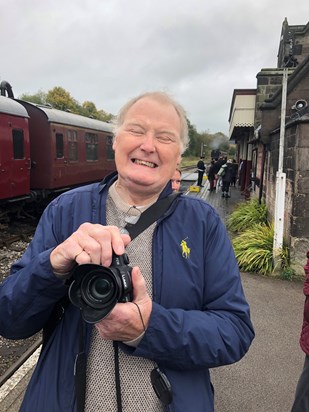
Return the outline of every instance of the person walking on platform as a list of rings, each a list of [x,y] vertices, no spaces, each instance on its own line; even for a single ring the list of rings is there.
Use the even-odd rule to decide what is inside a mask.
[[[222,180],[222,197],[229,198],[230,196],[229,192],[230,190],[230,185],[232,178],[233,172],[233,168],[232,161],[230,158],[226,163],[222,165],[218,173],[218,175]]]
[[[210,191],[214,191],[215,189],[214,183],[215,181],[215,175],[216,177],[215,170],[215,161],[213,160],[211,160],[210,167],[209,167],[207,175],[208,175],[209,186],[208,190]]]
[[[292,408],[291,412],[309,412],[309,249],[306,254],[307,260],[306,264],[304,267],[305,274],[306,276],[303,289],[305,297],[305,300],[303,316],[303,323],[300,340],[300,345],[305,354],[305,360],[303,369],[301,374],[296,388],[295,399]]]
[[[204,157],[202,156],[201,155],[200,159],[197,164],[198,178],[197,182],[197,186],[204,187],[202,184],[203,178],[203,176],[205,172],[206,167],[204,161]]]
[[[218,183],[219,178],[218,173],[221,167],[225,162],[226,164],[226,160],[223,159],[223,157],[218,158],[220,159],[215,159],[214,172],[215,175],[214,186],[215,189],[218,189],[217,185]]]
[[[235,159],[233,159],[232,162],[232,167],[233,165],[232,171],[231,186],[236,187],[237,178],[238,172],[238,164],[237,164]]]
[[[113,147],[115,154],[116,171],[104,178],[102,182],[80,187],[64,193],[48,205],[41,218],[32,241],[23,256],[12,266],[10,274],[0,286],[0,334],[9,339],[23,339],[43,330],[44,341],[40,356],[26,391],[20,412],[141,411],[214,412],[214,395],[209,369],[237,362],[246,354],[254,337],[249,306],[244,295],[239,270],[231,242],[220,216],[206,201],[172,191],[171,179],[189,142],[187,120],[185,110],[164,92],[149,92],[131,99],[120,111],[115,121]]]

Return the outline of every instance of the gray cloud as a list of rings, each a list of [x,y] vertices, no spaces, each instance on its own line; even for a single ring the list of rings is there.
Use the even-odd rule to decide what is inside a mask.
[[[185,106],[191,121],[199,131],[222,132],[228,134],[228,118],[233,89],[238,88],[254,88],[256,84],[256,74],[264,67],[275,67],[282,23],[286,16],[290,25],[307,24],[307,0],[300,0],[296,5],[284,0],[262,0],[255,2],[244,0],[219,0],[213,4],[204,0],[165,0],[159,3],[148,0],[89,0],[85,2],[81,0],[28,0],[13,0],[9,2],[0,0],[1,10],[6,10],[0,14],[0,31],[2,42],[0,80],[6,80],[11,83],[16,96],[26,92],[35,93],[39,90],[47,91],[55,86],[65,87],[79,103],[90,99],[98,107],[115,114],[130,97],[144,91],[158,89],[168,91]]]

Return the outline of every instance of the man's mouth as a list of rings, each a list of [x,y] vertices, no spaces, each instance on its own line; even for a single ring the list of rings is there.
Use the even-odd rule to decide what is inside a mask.
[[[145,161],[138,159],[132,159],[133,163],[144,166],[152,168],[156,168],[157,166],[157,164],[151,162]]]

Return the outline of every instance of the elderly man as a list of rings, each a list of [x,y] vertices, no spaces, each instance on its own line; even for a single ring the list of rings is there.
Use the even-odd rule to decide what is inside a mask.
[[[184,195],[176,196],[167,210],[137,236],[131,237],[121,229],[129,222],[134,228],[153,205],[171,197],[171,179],[183,153],[188,145],[188,133],[186,116],[183,108],[165,93],[151,92],[134,98],[121,109],[115,124],[114,150],[117,172],[105,178],[102,182],[73,190],[61,195],[49,205],[42,216],[31,244],[21,259],[12,266],[11,273],[0,289],[0,334],[12,339],[28,337],[46,326],[54,309],[76,285],[75,273],[81,270],[86,274],[80,281],[87,283],[83,290],[76,292],[72,303],[62,305],[63,316],[49,333],[21,407],[21,412],[130,411],[214,411],[214,396],[208,369],[239,361],[245,355],[254,336],[248,305],[244,296],[237,264],[232,247],[224,226],[214,209],[204,201]],[[129,291],[132,285],[131,299],[119,299],[102,318],[91,322],[78,306],[80,300],[86,307],[90,299],[90,318],[107,296],[121,286]],[[130,271],[127,258],[122,258],[122,271],[117,284],[107,281],[106,269],[116,264],[126,251],[132,268],[130,281],[127,276]],[[90,282],[86,282],[93,270],[94,276]],[[102,269],[92,265],[104,265]]]

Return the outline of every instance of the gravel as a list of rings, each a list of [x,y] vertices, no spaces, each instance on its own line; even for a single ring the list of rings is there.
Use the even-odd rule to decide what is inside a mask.
[[[17,340],[9,340],[4,338],[0,336],[0,376],[2,376],[6,370],[10,368],[14,362],[16,362],[20,356],[24,353],[27,348],[38,339],[38,335],[35,335],[27,339]],[[11,244],[9,248],[8,247],[4,247],[0,249],[0,283],[8,276],[10,270],[11,264],[20,258],[27,247],[29,242],[24,241],[20,240]],[[1,237],[6,236],[6,228],[1,225],[0,229],[1,233]]]

